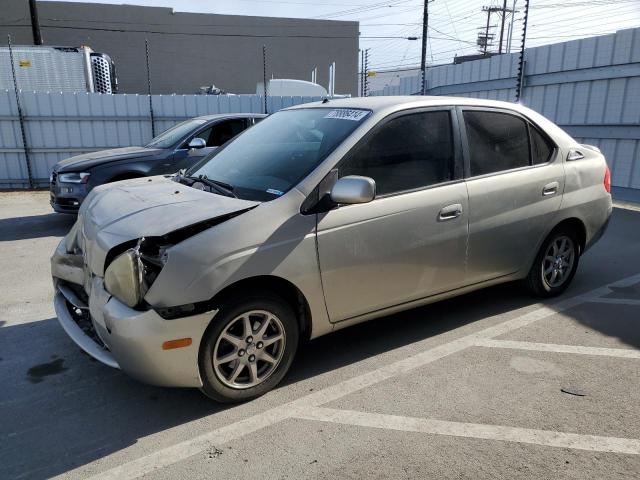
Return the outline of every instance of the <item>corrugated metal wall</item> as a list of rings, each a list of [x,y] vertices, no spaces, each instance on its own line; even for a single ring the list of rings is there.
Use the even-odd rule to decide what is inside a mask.
[[[640,189],[640,28],[619,31],[615,34],[527,49],[525,57],[525,76],[522,102],[553,120],[581,142],[599,146],[607,157],[612,169],[612,182],[615,187]],[[25,116],[26,133],[33,173],[39,184],[45,184],[51,168],[57,160],[79,153],[112,147],[145,144],[151,137],[148,96],[22,92],[21,97]],[[514,101],[518,54],[508,54],[462,64],[438,67],[427,70],[428,93],[434,95],[455,95]],[[220,96],[180,95],[158,95],[153,97],[157,133],[180,120],[203,114],[231,112],[262,112],[262,98],[255,95]],[[21,139],[15,99],[11,91],[0,92],[0,188],[19,188],[28,186],[26,164]],[[373,93],[379,95],[415,94],[420,88],[420,76],[402,78],[400,85]],[[283,107],[315,100],[309,97],[268,97],[268,111],[273,112]]]
[[[617,187],[640,189],[640,28],[624,30],[609,35],[527,49],[525,53],[525,76],[522,103],[554,121],[580,142],[596,145],[604,152],[612,170],[612,184]],[[518,54],[506,54],[488,59],[427,69],[427,93],[431,95],[456,95],[514,102],[518,59]],[[411,95],[420,91],[420,75],[401,79],[400,85],[373,92],[373,95]]]
[[[33,175],[39,185],[46,186],[52,166],[59,160],[82,153],[116,147],[147,144],[151,138],[151,123],[148,95],[109,95],[76,93],[22,92],[20,97],[25,121],[26,134]],[[263,109],[263,97],[255,95],[221,96],[189,95],[152,95],[156,134],[160,133],[179,121],[199,115],[222,113],[261,113]],[[21,137],[16,100],[13,91],[0,91],[0,188],[24,188],[29,186],[26,162]],[[270,113],[289,106],[319,100],[319,97],[268,97],[267,106]]]

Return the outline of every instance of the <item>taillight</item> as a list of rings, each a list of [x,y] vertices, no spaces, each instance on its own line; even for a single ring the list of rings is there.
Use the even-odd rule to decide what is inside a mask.
[[[605,173],[603,183],[604,183],[604,187],[607,192],[607,193],[611,193],[611,173],[609,167],[605,163]]]

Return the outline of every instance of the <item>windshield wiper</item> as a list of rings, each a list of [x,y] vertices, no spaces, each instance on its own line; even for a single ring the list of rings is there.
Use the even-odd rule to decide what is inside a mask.
[[[217,180],[210,179],[205,175],[201,175],[197,176],[193,176],[183,177],[194,181],[198,181],[204,184],[217,191],[217,192],[230,197],[239,198],[233,192],[234,187],[227,183]]]

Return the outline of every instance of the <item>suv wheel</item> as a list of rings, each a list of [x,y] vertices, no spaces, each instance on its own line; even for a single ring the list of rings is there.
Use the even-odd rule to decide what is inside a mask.
[[[575,234],[572,230],[565,228],[559,228],[551,233],[542,245],[526,280],[529,290],[536,295],[544,297],[550,297],[558,295],[565,291],[576,273],[580,254],[580,247]]]
[[[296,318],[291,307],[279,297],[271,294],[265,294],[243,298],[235,297],[224,303],[205,334],[200,351],[199,364],[203,385],[202,390],[205,395],[219,402],[235,402],[249,400],[264,394],[275,387],[282,379],[289,369],[295,355],[298,343],[298,330]]]

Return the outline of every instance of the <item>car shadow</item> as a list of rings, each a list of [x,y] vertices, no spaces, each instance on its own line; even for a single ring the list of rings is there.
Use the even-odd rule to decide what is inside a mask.
[[[121,372],[104,366],[81,353],[60,328],[56,318],[36,322],[0,327],[0,374],[8,386],[0,396],[0,407],[4,418],[0,427],[6,459],[0,463],[0,478],[46,478],[61,474],[131,446],[143,438],[236,407],[212,402],[195,389],[171,389],[147,386],[134,381]],[[279,389],[380,354],[463,326],[490,315],[497,314],[532,303],[532,299],[511,284],[495,288],[491,297],[499,296],[507,300],[498,303],[487,298],[486,294],[476,293],[354,326],[303,345],[292,370]]]
[[[62,237],[70,230],[77,217],[74,215],[61,214],[52,212],[45,214],[0,219],[0,241],[11,241],[55,236]]]
[[[0,376],[5,384],[0,391],[0,438],[4,439],[0,453],[0,478],[50,478],[126,448],[143,438],[212,414],[218,413],[229,407],[209,401],[197,389],[173,389],[148,386],[132,380],[120,371],[104,366],[80,351],[66,335],[55,318],[34,322],[0,327]]]
[[[194,389],[169,389],[146,386],[130,379],[121,372],[107,368],[82,354],[61,329],[55,318],[37,322],[0,325],[0,375],[4,388],[0,390],[0,437],[3,441],[0,465],[0,478],[46,478],[61,474],[116,453],[142,440],[158,444],[163,432],[210,416],[232,414],[235,407],[213,403]],[[289,374],[278,390],[293,387],[298,383],[418,342],[427,341],[440,335],[455,337],[457,328],[473,329],[475,322],[503,314],[536,304],[538,300],[530,296],[516,284],[505,284],[357,325],[320,338],[303,345]],[[639,212],[615,211],[609,231],[584,259],[572,286],[564,297],[570,297],[639,272],[640,266],[640,231],[636,232]],[[633,330],[612,330],[607,321],[588,325],[606,335],[615,335],[629,345],[638,346],[638,337]],[[61,228],[64,217],[52,221],[51,229]],[[574,315],[574,321],[586,324],[586,320]],[[627,295],[636,291],[632,290],[612,293]],[[610,305],[610,315],[615,316],[615,305]],[[557,343],[571,343],[566,339],[558,339]],[[237,408],[252,408],[251,403]]]
[[[618,208],[614,208],[608,229],[601,240],[592,247],[580,261],[579,269],[574,282],[579,284],[584,279],[590,277],[598,280],[598,284],[602,285],[602,278],[606,275],[616,274],[617,280],[640,273],[640,211]],[[640,331],[637,320],[640,316],[640,306],[631,304],[596,303],[586,304],[566,312],[572,320],[590,331],[615,339],[635,349],[640,349]],[[631,303],[640,301],[640,280],[634,284],[623,286],[613,286],[603,297],[625,301],[631,299]]]
[[[311,341],[299,353],[286,383],[292,383],[358,362],[371,357],[452,331],[485,318],[505,313],[537,302],[516,283],[502,285],[478,292],[474,292],[454,298],[362,323]],[[500,302],[496,302],[495,298],[500,298]]]

